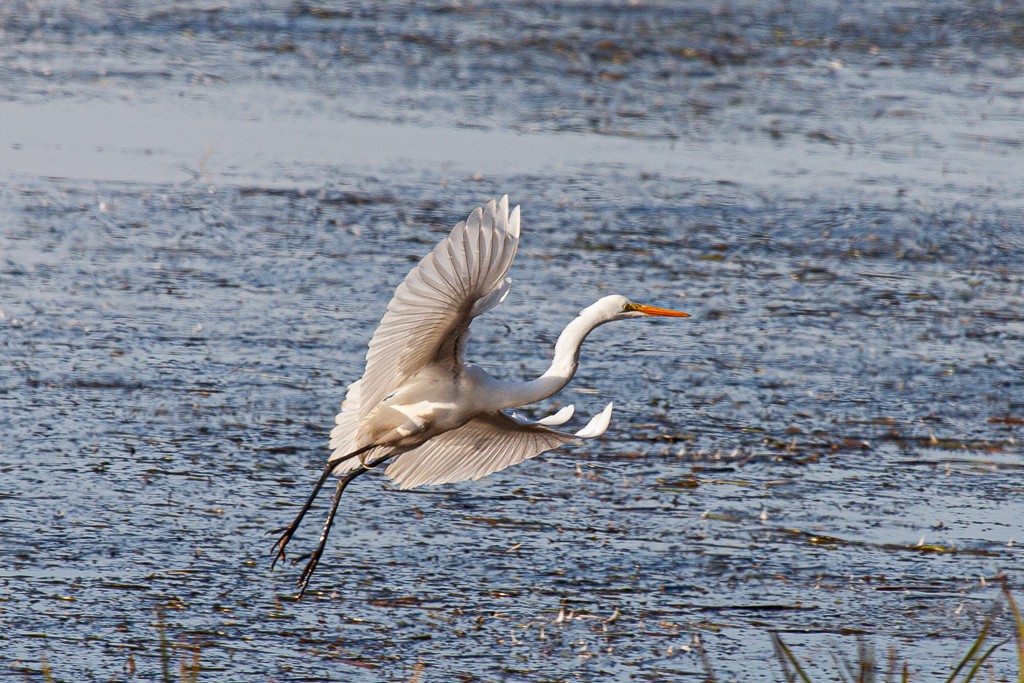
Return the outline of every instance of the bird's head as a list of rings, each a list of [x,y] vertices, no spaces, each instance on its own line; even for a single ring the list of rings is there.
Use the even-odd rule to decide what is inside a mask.
[[[686,313],[664,308],[635,303],[626,297],[619,295],[610,295],[599,300],[591,307],[599,310],[600,317],[604,317],[607,321],[645,317],[691,317]]]

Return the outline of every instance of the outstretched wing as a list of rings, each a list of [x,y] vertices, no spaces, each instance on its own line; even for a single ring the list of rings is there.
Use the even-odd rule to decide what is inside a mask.
[[[359,408],[361,401],[361,380],[357,380],[348,386],[345,398],[341,405],[342,410],[335,416],[335,425],[330,433],[329,447],[332,452],[330,458],[342,458],[358,449],[355,443],[356,432],[359,416]],[[343,461],[334,469],[335,474],[340,474],[361,464],[358,459],[352,458]],[[372,449],[363,457],[369,461],[375,460],[385,453],[387,449]]]
[[[598,436],[604,432],[610,422],[612,403],[601,413],[595,416],[586,427],[575,434],[564,433],[550,429],[537,422],[522,421],[502,412],[485,413],[474,418],[461,427],[441,434],[419,447],[401,455],[386,469],[385,474],[402,489],[431,484],[440,484],[479,479],[572,441]],[[561,419],[561,413],[552,418]]]
[[[340,456],[359,446],[352,443],[358,422],[376,405],[424,367],[435,362],[451,363],[455,372],[459,371],[470,321],[499,303],[507,293],[510,283],[506,276],[517,250],[519,234],[519,206],[509,212],[507,194],[498,202],[492,201],[474,211],[414,267],[397,289],[370,343],[363,378],[351,386],[331,437],[331,449]]]

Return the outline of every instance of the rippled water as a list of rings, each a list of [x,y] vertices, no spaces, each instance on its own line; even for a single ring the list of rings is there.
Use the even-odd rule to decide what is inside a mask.
[[[0,113],[0,428],[0,678],[32,679],[48,668],[58,680],[152,680],[198,661],[200,680],[701,680],[700,644],[720,680],[778,678],[768,634],[777,630],[816,673],[835,675],[829,648],[853,652],[860,633],[882,654],[894,646],[922,680],[936,678],[965,654],[998,596],[997,575],[1022,594],[1024,383],[1024,215],[1022,14],[1012,6],[934,3],[845,6],[741,3],[699,5],[289,5],[239,4],[11,5],[0,11],[5,92]],[[561,326],[598,296],[612,292],[692,312],[693,319],[604,326],[587,341],[577,381],[542,410],[573,401],[585,416],[614,399],[617,413],[605,438],[545,455],[481,481],[398,493],[370,474],[356,483],[306,600],[290,601],[298,566],[268,571],[271,531],[290,520],[321,468],[331,419],[391,293],[410,266],[475,205],[504,192],[523,207],[523,239],[509,300],[478,323],[470,355],[497,375],[526,379],[542,370]],[[1007,646],[993,658],[997,681],[1017,672]],[[323,502],[292,547],[313,548]]]

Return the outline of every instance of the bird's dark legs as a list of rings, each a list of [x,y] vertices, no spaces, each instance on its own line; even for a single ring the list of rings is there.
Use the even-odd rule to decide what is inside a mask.
[[[310,558],[297,583],[299,591],[295,599],[301,599],[323,553],[325,548],[329,533],[334,521],[339,503],[343,492],[350,482],[357,477],[385,462],[390,459],[393,455],[385,455],[365,465],[360,466],[344,475],[338,482],[332,505],[322,531],[317,548],[311,553]]]
[[[297,583],[299,590],[296,599],[301,598],[326,546],[327,539],[335,517],[342,493],[349,483],[358,476],[368,471],[365,467],[360,466],[349,472],[339,480],[332,505],[325,523],[316,549],[310,554],[310,558]]]
[[[271,563],[271,569],[272,571],[277,561],[285,558],[285,548],[295,532],[328,478],[332,472],[334,465],[329,463],[325,468],[319,480],[311,493],[292,522],[285,528],[282,535],[277,541],[272,549],[273,559]]]
[[[272,548],[273,559],[271,565],[272,571],[278,560],[285,558],[285,548],[295,532],[328,478],[337,465],[362,454],[375,447],[375,445],[370,445],[337,459],[329,460],[318,482],[295,518],[283,531],[282,535]]]

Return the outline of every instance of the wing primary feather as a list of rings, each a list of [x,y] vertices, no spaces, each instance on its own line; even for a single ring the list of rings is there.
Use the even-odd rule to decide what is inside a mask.
[[[451,363],[454,372],[461,372],[463,339],[472,318],[500,303],[507,291],[506,277],[518,246],[519,222],[518,206],[509,213],[507,195],[496,201],[491,201],[473,211],[466,220],[458,222],[444,239],[414,267],[397,289],[369,346],[363,382],[363,398],[357,409],[361,420],[388,394],[392,393],[413,375],[428,364],[438,362]]]
[[[613,403],[609,403],[602,412],[594,416],[583,429],[576,432],[575,436],[586,439],[594,438],[603,434],[607,429],[610,423],[613,407]]]
[[[402,490],[428,484],[441,484],[480,478],[578,438],[574,435],[561,433],[533,423],[520,422],[502,412],[481,414],[463,426],[437,436],[421,446],[399,456],[385,472]]]

